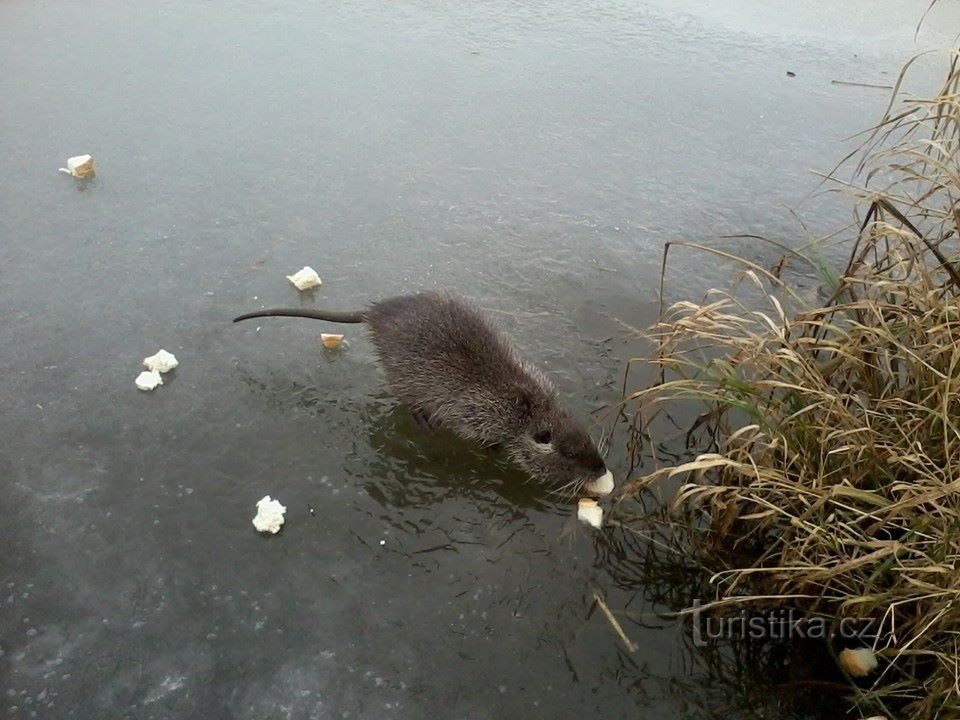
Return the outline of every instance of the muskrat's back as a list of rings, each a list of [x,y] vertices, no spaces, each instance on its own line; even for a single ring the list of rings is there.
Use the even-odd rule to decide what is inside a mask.
[[[438,424],[458,426],[482,442],[499,443],[504,437],[522,433],[529,395],[554,396],[554,389],[540,371],[524,362],[501,333],[469,302],[448,294],[431,292],[388,299],[372,304],[365,314],[378,355],[394,394],[402,401]]]

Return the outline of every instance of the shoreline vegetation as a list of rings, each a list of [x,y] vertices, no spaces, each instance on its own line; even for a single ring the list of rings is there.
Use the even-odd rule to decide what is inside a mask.
[[[844,693],[862,714],[922,720],[960,716],[960,204],[960,52],[951,51],[944,83],[931,99],[907,98],[901,89],[913,59],[902,70],[883,118],[839,167],[854,165],[854,182],[826,178],[852,197],[859,222],[855,235],[832,239],[852,246],[846,266],[838,273],[810,246],[797,251],[774,244],[784,255],[772,268],[689,242],[672,245],[737,264],[740,272],[729,288],[710,290],[700,302],[682,301],[663,309],[658,323],[641,334],[653,345],[651,364],[655,382],[625,397],[621,408],[630,421],[633,464],[648,471],[625,486],[622,499],[637,498],[654,488],[674,493],[666,530],[659,530],[658,541],[695,560],[706,578],[710,595],[696,611],[715,615],[789,610],[808,620],[826,621],[832,641],[821,643],[833,658]],[[693,425],[680,429],[693,451],[685,458],[665,458],[656,434],[677,407],[696,407]],[[617,510],[624,529],[640,535],[651,517],[620,501]],[[799,273],[815,277],[820,290],[814,299],[786,279]],[[846,624],[871,629],[851,640],[836,631]],[[846,663],[854,654],[866,660],[867,668]]]

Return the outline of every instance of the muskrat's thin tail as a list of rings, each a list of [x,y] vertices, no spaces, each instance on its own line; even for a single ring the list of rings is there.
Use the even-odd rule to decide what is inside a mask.
[[[294,308],[281,308],[277,309],[267,309],[249,313],[234,318],[233,323],[253,318],[281,316],[306,318],[338,323],[362,323],[366,321],[366,311],[332,311],[316,309]]]

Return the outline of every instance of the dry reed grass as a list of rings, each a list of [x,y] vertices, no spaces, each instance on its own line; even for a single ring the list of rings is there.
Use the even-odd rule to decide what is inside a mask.
[[[692,524],[671,536],[712,571],[713,608],[791,606],[811,616],[871,620],[879,669],[865,681],[850,685],[859,704],[913,720],[960,716],[960,334],[960,53],[951,53],[947,81],[932,100],[903,99],[900,90],[907,64],[883,120],[868,134],[855,160],[860,187],[848,183],[864,216],[845,270],[837,275],[811,252],[789,252],[787,262],[812,267],[829,299],[811,303],[781,278],[782,262],[772,270],[743,260],[739,281],[754,288],[749,302],[737,288],[710,291],[700,303],[682,301],[667,309],[647,336],[656,344],[657,383],[628,397],[638,427],[644,428],[678,400],[696,400],[703,411],[690,431],[710,444],[694,460],[660,467],[631,484],[634,492],[670,478],[685,480],[675,496],[675,507]]]

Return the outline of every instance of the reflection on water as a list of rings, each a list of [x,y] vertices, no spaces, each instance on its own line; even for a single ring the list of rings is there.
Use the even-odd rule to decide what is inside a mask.
[[[523,517],[529,509],[545,510],[556,505],[548,502],[548,490],[533,485],[527,477],[494,451],[481,448],[446,431],[423,431],[403,407],[394,407],[386,410],[382,404],[367,405],[362,415],[368,427],[370,445],[377,458],[367,469],[371,478],[364,487],[383,504],[396,508],[426,507],[443,498],[454,496],[476,504],[480,507],[495,505],[509,509],[514,518]]]

